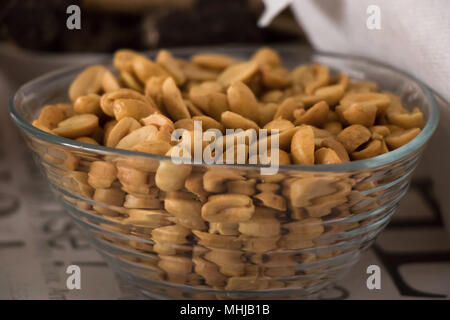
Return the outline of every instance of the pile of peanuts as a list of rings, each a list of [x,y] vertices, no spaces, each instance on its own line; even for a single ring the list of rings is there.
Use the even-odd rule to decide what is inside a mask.
[[[192,132],[195,120],[202,121],[203,129],[258,129],[279,130],[279,163],[309,165],[338,163],[375,157],[405,145],[420,133],[424,117],[418,108],[408,111],[397,96],[389,92],[378,92],[377,84],[367,81],[354,81],[344,74],[332,74],[328,67],[317,63],[301,65],[290,71],[283,67],[280,56],[271,48],[261,48],[246,62],[222,54],[202,53],[192,56],[189,61],[176,58],[166,50],[161,50],[154,61],[132,50],[118,50],[112,59],[117,74],[100,65],[88,67],[77,76],[69,88],[70,102],[45,106],[33,125],[41,130],[80,142],[167,156],[176,143],[170,139],[174,129],[182,128]],[[323,234],[334,234],[357,227],[359,222],[324,227],[324,221],[345,217],[376,208],[376,200],[360,205],[369,197],[360,192],[377,186],[364,180],[366,176],[321,176],[293,171],[264,176],[255,171],[223,167],[196,166],[136,157],[108,156],[99,159],[65,151],[64,160],[45,153],[46,159],[67,169],[64,186],[92,202],[75,200],[81,209],[106,217],[121,226],[102,225],[115,231],[139,236],[144,242],[108,239],[116,243],[154,255],[155,259],[139,261],[154,268],[159,278],[172,282],[231,290],[276,288],[306,285],[305,281],[282,282],[279,278],[317,272],[318,268],[298,270],[297,266],[329,257],[340,253],[304,253],[299,256],[284,254],[278,250],[296,250],[328,244],[317,240]]]

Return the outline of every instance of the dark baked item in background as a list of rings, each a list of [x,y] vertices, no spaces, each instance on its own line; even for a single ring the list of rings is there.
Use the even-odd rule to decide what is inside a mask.
[[[259,29],[256,24],[262,5],[254,5],[259,1],[235,0],[193,0],[178,7],[173,5],[177,0],[172,0],[170,6],[164,5],[165,1],[155,1],[159,4],[152,6],[152,0],[148,0],[148,5],[139,10],[139,8],[126,8],[128,1],[123,1],[124,11],[117,7],[109,8],[106,1],[100,1],[98,6],[91,5],[97,1],[49,0],[44,1],[26,0],[1,0],[5,3],[0,10],[0,36],[2,40],[11,42],[20,47],[40,51],[111,52],[120,47],[126,47],[141,50],[164,47],[203,45],[216,45],[230,43],[256,43],[267,42],[271,43],[299,39],[300,32],[279,31],[273,28]],[[81,9],[81,30],[67,30],[66,25],[67,14],[65,9],[72,4],[78,4]]]

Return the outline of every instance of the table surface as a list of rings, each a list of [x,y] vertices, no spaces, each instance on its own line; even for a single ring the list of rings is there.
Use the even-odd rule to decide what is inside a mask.
[[[125,284],[117,280],[100,255],[93,250],[59,205],[34,163],[20,135],[8,116],[7,102],[14,86],[0,69],[0,299],[120,299],[141,298]],[[363,254],[359,262],[344,279],[324,293],[322,298],[337,299],[450,299],[450,242],[444,227],[440,207],[430,178],[416,178],[389,226],[377,239],[376,244]],[[81,267],[81,290],[69,290],[66,286],[66,267],[73,264]],[[381,270],[381,289],[369,290],[366,284],[368,276],[367,267],[371,265],[378,265]]]

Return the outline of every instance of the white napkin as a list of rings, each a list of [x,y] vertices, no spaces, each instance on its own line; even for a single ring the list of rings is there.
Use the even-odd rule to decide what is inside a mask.
[[[290,4],[296,17],[306,33],[315,50],[344,53],[368,57],[403,70],[422,80],[450,102],[450,0],[295,0],[264,0],[266,7],[266,11],[260,21],[261,26],[268,24],[272,18],[284,8]],[[366,9],[373,4],[380,8],[381,18],[381,30],[369,30],[366,23],[369,16]]]

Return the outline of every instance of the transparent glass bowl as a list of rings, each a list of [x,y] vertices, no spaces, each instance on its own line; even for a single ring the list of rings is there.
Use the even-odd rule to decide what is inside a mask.
[[[45,104],[68,101],[67,89],[72,79],[81,71],[80,67],[57,71],[39,78],[22,86],[11,100],[10,109],[13,119],[22,132],[37,162],[68,213],[119,276],[152,298],[223,299],[244,299],[267,298],[296,299],[316,297],[319,292],[346,274],[358,260],[362,251],[368,248],[389,221],[408,189],[410,179],[426,143],[436,128],[439,116],[437,105],[430,91],[422,84],[408,75],[375,63],[352,57],[311,53],[296,47],[277,47],[286,66],[291,68],[303,62],[318,61],[355,78],[375,80],[381,88],[392,91],[401,97],[407,108],[419,106],[427,121],[422,131],[414,140],[398,149],[374,158],[334,165],[282,166],[276,176],[261,176],[258,166],[237,165],[233,167],[245,180],[256,179],[257,184],[265,182],[278,185],[276,193],[286,199],[289,208],[285,211],[258,213],[259,218],[245,225],[230,221],[224,224],[207,224],[195,231],[179,226],[191,225],[189,219],[183,221],[164,210],[165,193],[159,191],[157,199],[137,210],[128,203],[124,205],[124,197],[155,192],[154,175],[160,163],[172,160],[165,157],[86,144],[52,135],[33,127],[31,123]],[[88,172],[93,161],[106,161],[120,168],[119,178],[112,184],[116,197],[105,202],[92,195],[98,192],[87,183]],[[217,172],[227,166],[192,165],[192,174],[202,175],[207,171]],[[254,48],[231,48],[218,50],[242,58],[250,56]],[[193,196],[182,214],[191,207],[199,208],[204,202]],[[196,49],[174,50],[175,56],[188,58]],[[258,212],[263,210],[259,202],[253,200]]]

